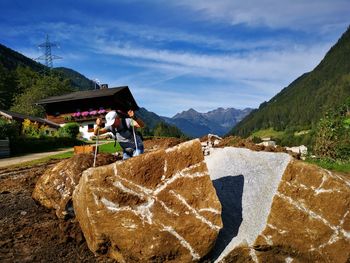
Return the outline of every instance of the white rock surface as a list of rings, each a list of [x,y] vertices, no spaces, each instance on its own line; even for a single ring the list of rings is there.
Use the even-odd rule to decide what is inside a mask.
[[[272,201],[277,189],[282,176],[291,158],[288,154],[282,153],[256,152],[242,148],[227,147],[212,149],[210,155],[206,156],[205,159],[211,179],[212,179],[223,208],[222,215],[224,227],[217,240],[217,244],[212,253],[211,258],[219,261],[235,247],[243,243],[253,244],[258,235],[264,230],[271,207]]]

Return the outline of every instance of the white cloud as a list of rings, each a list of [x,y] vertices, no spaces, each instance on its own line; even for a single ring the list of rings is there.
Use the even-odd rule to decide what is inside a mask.
[[[209,78],[219,78],[223,80],[241,80],[250,79],[267,80],[283,80],[313,69],[322,58],[329,46],[323,45],[316,45],[301,49],[292,49],[281,51],[271,51],[267,52],[261,51],[253,51],[244,55],[240,54],[224,54],[216,55],[200,54],[192,52],[182,52],[166,50],[158,50],[146,48],[116,44],[100,43],[96,52],[112,55],[125,57],[129,59],[131,63],[147,68],[157,69],[163,71],[171,71],[177,74],[186,74],[196,76],[205,76]]]
[[[198,88],[198,90],[193,89],[189,89],[187,91],[178,91],[171,89],[162,89],[151,87],[144,87],[142,88],[133,86],[132,91],[139,104],[151,111],[155,112],[164,116],[171,117],[177,113],[187,109],[192,108],[200,112],[206,112],[221,107],[228,108],[226,107],[244,108],[250,106],[256,107],[263,101],[267,99],[264,96],[260,95],[242,93],[240,94],[230,87],[224,86],[207,86]]]
[[[315,26],[327,26],[331,25],[339,27],[344,31],[344,26],[349,24],[350,1],[346,0],[296,0],[292,1],[288,0],[254,0],[238,1],[224,0],[218,1],[204,0],[200,1],[194,0],[176,0],[172,4],[187,7],[197,12],[200,19],[223,21],[232,25],[245,24],[251,26],[268,26],[274,28],[279,28],[284,27],[298,29],[306,29]]]
[[[82,21],[72,24],[65,22],[52,23],[46,22],[7,27],[2,25],[1,37],[6,39],[26,37],[26,41],[32,44],[33,48],[22,48],[18,49],[28,56],[34,58],[42,55],[34,46],[42,42],[46,32],[51,32],[53,41],[58,40],[62,48],[58,54],[65,59],[56,63],[63,66],[77,65],[76,70],[82,69],[81,73],[91,75],[112,86],[129,85],[140,105],[156,112],[170,116],[180,111],[192,107],[200,111],[208,111],[220,106],[243,108],[247,106],[256,107],[263,101],[269,99],[296,78],[305,72],[312,70],[339,36],[338,32],[343,31],[349,22],[350,1],[346,0],[299,0],[291,1],[283,0],[249,1],[169,0],[168,4],[189,10],[192,15],[187,23],[197,20],[205,26],[209,21],[211,31],[218,22],[222,26],[232,29],[234,24],[239,28],[236,39],[212,31],[204,32],[195,31],[191,28],[182,28],[174,24],[168,27],[143,25],[120,21],[116,18],[97,17],[93,19],[85,14],[76,15]],[[239,38],[239,30],[256,29],[263,28],[264,32],[271,30],[271,34],[261,35],[252,41],[248,38]],[[285,28],[294,30],[312,32],[313,37],[309,39],[295,39],[293,33],[279,34],[273,33]],[[119,68],[114,71],[119,73],[118,69],[125,67],[123,74],[114,74],[113,67]],[[312,42],[317,36],[328,35],[332,36]],[[164,1],[154,0],[155,4],[164,5]],[[186,45],[171,45],[175,42],[180,42]]]

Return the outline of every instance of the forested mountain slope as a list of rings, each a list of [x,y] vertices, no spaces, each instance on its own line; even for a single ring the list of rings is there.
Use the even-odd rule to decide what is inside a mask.
[[[25,56],[20,53],[9,48],[1,44],[0,45],[0,64],[7,70],[11,72],[16,70],[19,67],[29,67],[33,71],[42,74],[47,73],[50,69],[44,65],[37,62],[32,59]],[[94,89],[94,82],[81,74],[71,69],[62,67],[58,67],[51,70],[54,75],[61,77],[70,81],[72,87],[81,90]]]
[[[253,111],[232,129],[230,133],[243,136],[248,136],[254,131],[262,129],[271,128],[278,130],[292,129],[297,130],[308,129],[314,126],[320,119],[324,115],[326,111],[343,103],[350,95],[350,26],[338,41],[328,52],[324,58],[314,70],[301,76],[280,92],[269,101],[262,103],[258,109]]]

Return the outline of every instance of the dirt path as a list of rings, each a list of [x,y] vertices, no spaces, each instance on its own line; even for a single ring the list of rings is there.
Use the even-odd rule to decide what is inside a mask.
[[[57,151],[48,152],[29,154],[17,157],[13,157],[0,159],[0,168],[2,168],[13,165],[25,162],[27,162],[43,158],[49,156],[67,152],[73,150],[73,148],[69,149],[68,149]]]

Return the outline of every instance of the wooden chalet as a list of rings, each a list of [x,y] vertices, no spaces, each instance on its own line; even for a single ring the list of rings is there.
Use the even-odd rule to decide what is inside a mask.
[[[37,104],[43,106],[46,111],[46,118],[48,121],[56,123],[62,126],[66,123],[71,122],[76,122],[80,124],[80,131],[83,135],[84,138],[88,139],[93,135],[93,131],[97,117],[104,117],[106,113],[112,110],[119,110],[126,112],[130,109],[137,111],[139,108],[127,85],[122,87],[108,88],[104,88],[93,90],[83,91],[79,91],[59,96],[50,97],[39,101]]]

